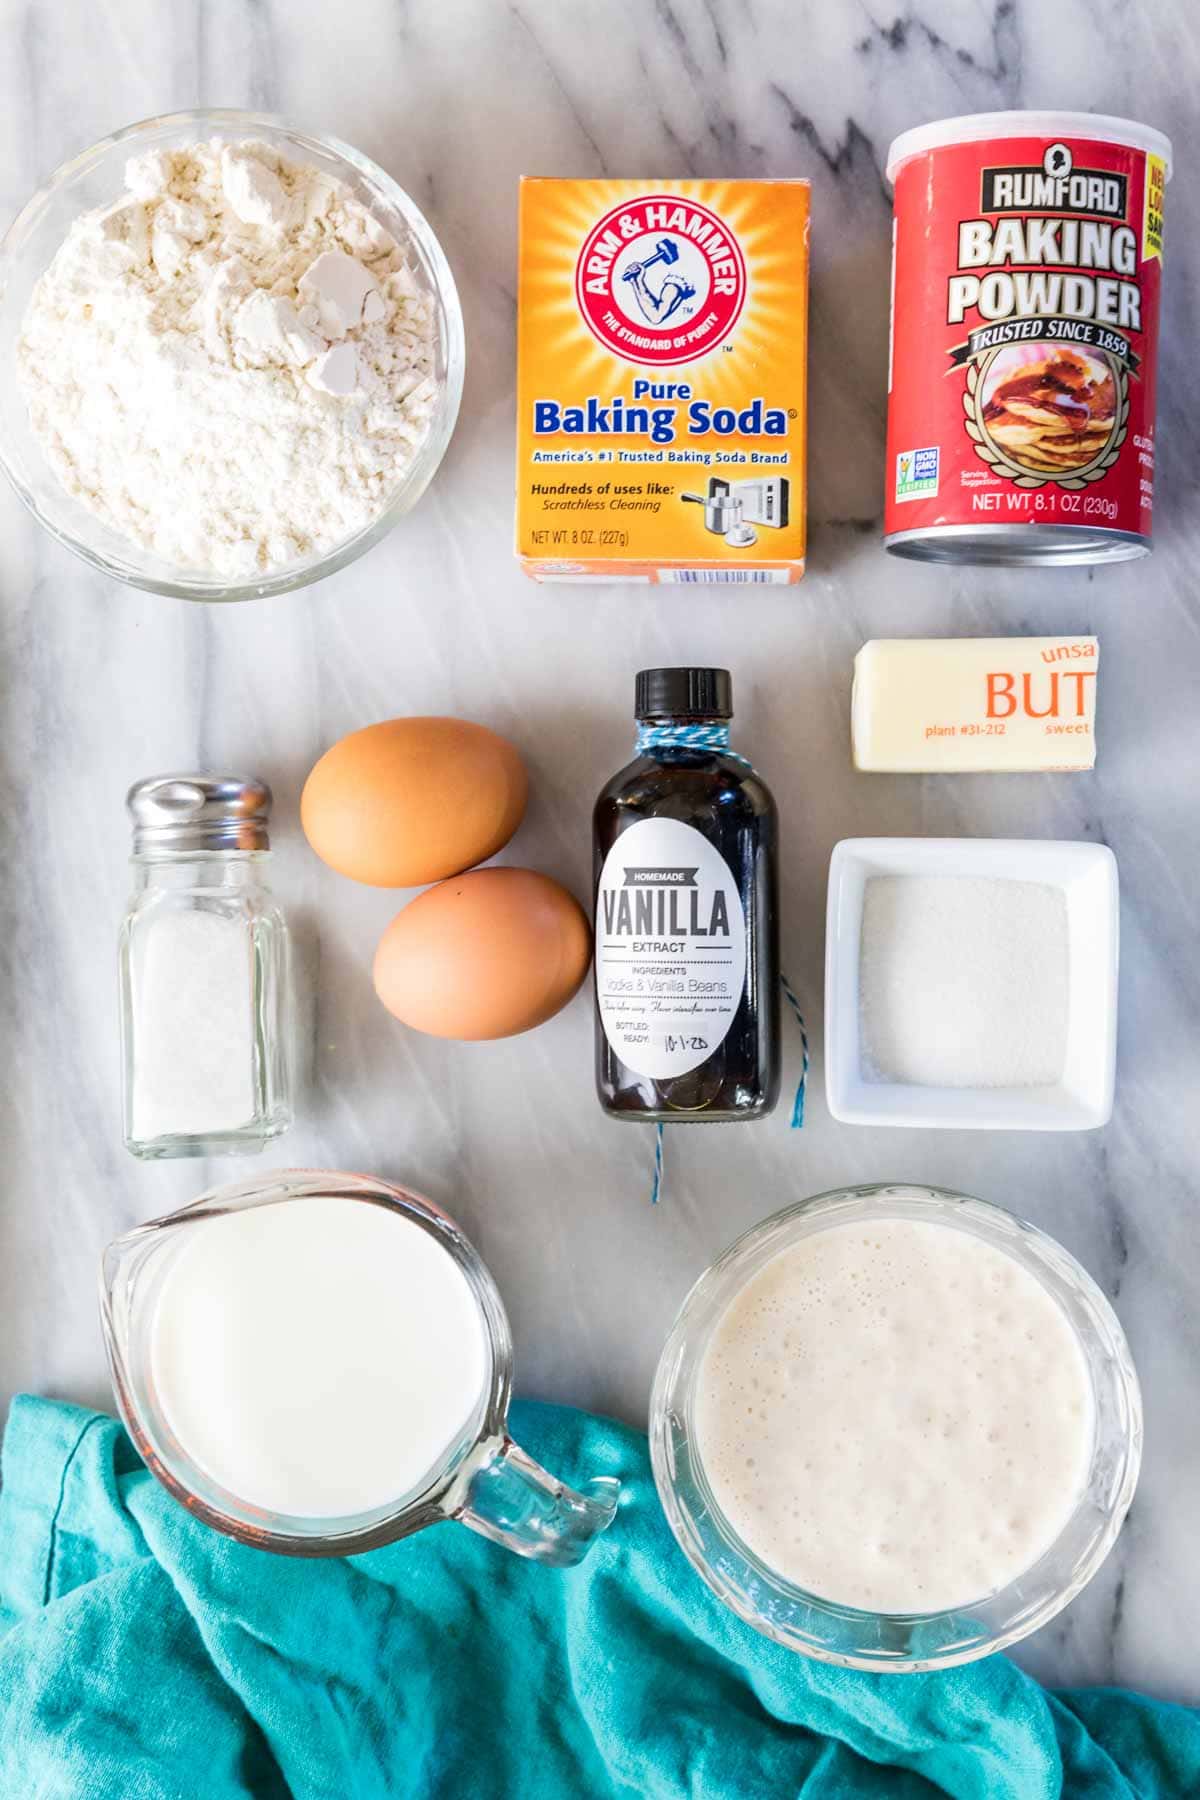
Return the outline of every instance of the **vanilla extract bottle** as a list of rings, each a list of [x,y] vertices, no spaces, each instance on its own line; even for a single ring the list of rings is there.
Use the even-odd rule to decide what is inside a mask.
[[[594,808],[596,1072],[600,1104],[613,1117],[655,1122],[719,1122],[763,1117],[776,1105],[780,1083],[777,868],[777,812],[769,789],[747,760],[730,750],[731,677],[724,669],[668,668],[641,671],[636,677],[637,757],[605,786]]]

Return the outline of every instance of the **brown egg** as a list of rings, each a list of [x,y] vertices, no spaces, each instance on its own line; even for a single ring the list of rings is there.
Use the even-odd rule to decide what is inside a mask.
[[[380,999],[395,1016],[414,1029],[440,1037],[469,1040],[497,1039],[527,1031],[552,1017],[574,996],[587,974],[591,957],[591,930],[583,910],[571,894],[550,877],[528,870],[505,867],[472,871],[429,889],[398,913],[380,941],[374,963],[374,983]]]
[[[525,813],[528,783],[524,764],[514,745],[481,725],[446,717],[411,717],[379,723],[345,736],[322,756],[309,775],[301,799],[301,821],[310,845],[329,866],[356,881],[379,886],[413,886],[443,879],[491,857],[509,841]]]

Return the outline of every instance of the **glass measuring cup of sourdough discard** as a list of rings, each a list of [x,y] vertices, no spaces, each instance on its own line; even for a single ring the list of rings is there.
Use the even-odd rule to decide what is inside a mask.
[[[554,1565],[577,1563],[614,1516],[618,1482],[600,1475],[575,1492],[535,1463],[507,1435],[513,1345],[502,1302],[488,1270],[454,1221],[433,1204],[400,1187],[356,1175],[303,1171],[276,1173],[213,1191],[180,1211],[144,1225],[111,1243],[103,1257],[101,1303],[107,1350],[119,1409],[141,1455],[166,1488],[202,1521],[248,1545],[292,1555],[344,1555],[370,1550],[445,1519],[456,1519],[524,1556]]]

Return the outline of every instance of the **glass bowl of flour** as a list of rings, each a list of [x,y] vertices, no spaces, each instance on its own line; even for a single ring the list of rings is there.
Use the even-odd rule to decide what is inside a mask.
[[[714,1263],[685,1301],[660,1360],[651,1402],[651,1452],[659,1494],[674,1533],[700,1576],[743,1619],[770,1638],[815,1660],[887,1673],[948,1668],[1010,1646],[1051,1620],[1092,1578],[1114,1544],[1137,1484],[1143,1429],[1138,1382],[1121,1327],[1097,1285],[1062,1247],[1014,1214],[944,1190],[897,1185],[840,1190],[796,1205],[755,1226]]]
[[[465,365],[462,315],[449,264],[419,208],[385,172],[345,143],[302,134],[269,117],[233,110],[200,110],[144,121],[106,139],[58,169],[20,213],[0,247],[0,461],[22,500],[56,538],[104,573],[135,586],[192,599],[237,600],[289,591],[342,568],[374,544],[417,502],[439,465],[456,422]]]

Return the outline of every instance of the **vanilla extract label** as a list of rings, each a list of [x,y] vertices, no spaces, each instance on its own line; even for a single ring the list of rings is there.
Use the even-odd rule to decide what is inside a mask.
[[[613,1048],[626,1066],[655,1080],[683,1074],[701,1065],[726,1038],[746,983],[746,923],[741,897],[731,870],[715,848],[691,826],[667,818],[638,821],[619,836],[605,860],[598,883],[596,930],[596,990],[601,1022]]]

